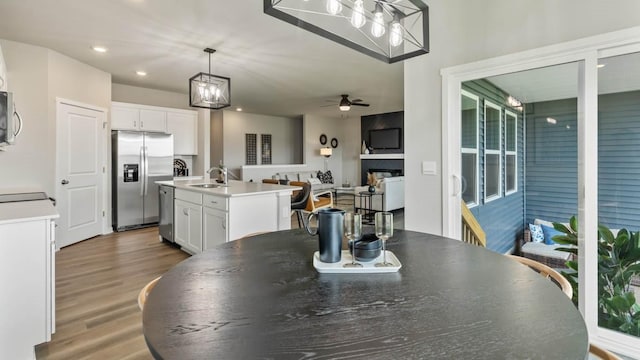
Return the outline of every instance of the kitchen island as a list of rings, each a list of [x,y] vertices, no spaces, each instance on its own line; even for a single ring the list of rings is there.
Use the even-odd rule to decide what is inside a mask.
[[[184,251],[194,254],[207,250],[219,244],[238,239],[250,234],[269,231],[288,230],[291,225],[291,195],[294,190],[300,190],[301,187],[237,181],[231,181],[226,185],[218,183],[212,180],[191,180],[157,181],[158,185],[174,187],[174,240]]]

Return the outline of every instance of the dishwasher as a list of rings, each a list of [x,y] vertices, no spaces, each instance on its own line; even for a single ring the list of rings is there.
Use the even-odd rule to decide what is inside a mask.
[[[169,242],[174,243],[174,188],[170,186],[160,185],[159,188],[159,233],[161,238]]]

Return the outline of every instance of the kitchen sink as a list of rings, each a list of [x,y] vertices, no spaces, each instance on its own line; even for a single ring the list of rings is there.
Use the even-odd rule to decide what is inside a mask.
[[[225,186],[223,185],[216,184],[210,183],[205,183],[201,184],[191,184],[187,186],[202,188],[219,188]]]

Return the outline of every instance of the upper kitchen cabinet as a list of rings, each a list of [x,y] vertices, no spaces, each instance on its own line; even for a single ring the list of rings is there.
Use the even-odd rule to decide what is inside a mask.
[[[167,112],[167,132],[173,134],[174,138],[174,153],[182,155],[197,155],[197,111],[184,111],[178,112]]]
[[[166,132],[166,111],[152,108],[141,105],[112,102],[111,128],[115,130],[131,130],[138,131],[161,132]]]
[[[136,104],[116,102],[112,102],[111,125],[111,129],[116,130],[126,130],[169,133],[174,135],[174,155],[197,155],[197,131],[198,115],[197,111],[152,106]]]

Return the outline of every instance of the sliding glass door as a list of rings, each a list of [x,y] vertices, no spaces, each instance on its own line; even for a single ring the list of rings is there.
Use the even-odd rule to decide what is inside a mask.
[[[501,206],[490,210],[513,215],[520,207],[502,202],[521,193],[524,200],[521,230],[532,220],[543,218],[565,223],[576,213],[578,221],[578,272],[579,306],[589,330],[590,341],[625,355],[636,356],[640,353],[640,248],[638,242],[640,225],[640,27],[537,49],[442,70],[443,82],[443,235],[460,239],[460,207],[463,200],[481,220],[492,206]],[[544,76],[534,77],[530,84],[517,80],[512,88],[499,80],[537,69],[562,68],[565,65],[572,69],[557,77],[568,75],[573,84],[573,93],[551,99],[533,99],[521,94],[524,109],[521,113],[493,99],[488,106],[481,93],[470,92],[479,97],[480,123],[478,145],[474,151],[462,132],[470,129],[461,118],[470,103],[461,90],[471,91],[470,84],[486,81],[505,94],[525,93],[529,85],[534,89]],[[511,252],[506,237],[501,244],[488,246],[494,251]],[[473,171],[478,186],[475,194],[465,186]],[[522,138],[518,137],[520,123],[524,123]],[[473,158],[478,159],[477,168],[473,168]],[[501,230],[507,230],[517,232],[504,225]],[[497,135],[501,143],[496,143],[493,135]],[[487,165],[487,155],[494,154]],[[524,142],[522,152],[518,141]],[[501,123],[498,130],[496,117]],[[488,120],[483,117],[490,112]]]
[[[640,53],[636,52],[614,56],[601,57],[598,62],[598,218],[600,226],[598,245],[599,249],[597,276],[598,280],[597,297],[598,325],[604,335],[625,344],[638,343],[640,336],[640,252],[637,235],[640,230]]]

